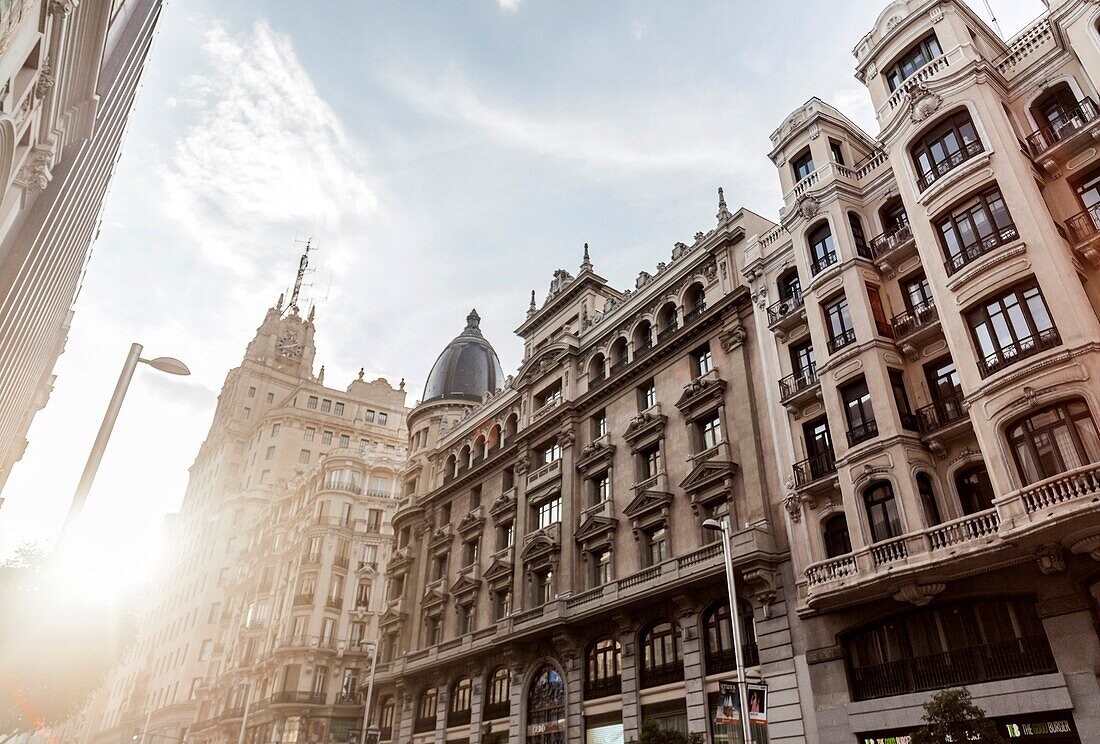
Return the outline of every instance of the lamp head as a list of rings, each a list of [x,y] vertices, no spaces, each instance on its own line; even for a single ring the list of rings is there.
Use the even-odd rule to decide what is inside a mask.
[[[703,527],[711,530],[720,531],[724,531],[723,524],[716,520],[711,518],[704,521],[702,524]]]
[[[142,359],[141,361],[148,364],[159,371],[175,375],[185,376],[190,375],[190,370],[183,362],[177,359],[169,357],[159,357],[149,360]]]

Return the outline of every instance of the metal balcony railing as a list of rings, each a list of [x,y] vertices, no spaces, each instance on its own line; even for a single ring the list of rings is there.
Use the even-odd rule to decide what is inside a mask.
[[[804,306],[804,299],[800,290],[797,290],[787,297],[783,297],[768,307],[767,311],[769,324],[773,325],[790,316],[799,310]]]
[[[834,251],[830,251],[821,257],[816,257],[812,260],[811,265],[812,275],[818,274],[825,269],[838,262],[838,254]]]
[[[716,651],[707,651],[705,656],[707,674],[714,674],[732,671],[736,670],[736,653],[733,648]],[[759,650],[756,642],[745,642],[742,646],[745,666],[754,666],[759,665]]]
[[[893,317],[890,322],[893,333],[895,339],[900,339],[920,329],[930,325],[939,320],[938,311],[933,299],[916,305],[910,309]]]
[[[807,458],[794,464],[793,469],[794,480],[796,486],[803,486],[837,472],[834,452],[827,451]]]
[[[907,658],[878,665],[852,668],[851,678],[854,700],[865,700],[909,693],[1054,672],[1056,667],[1047,639],[1043,636],[1031,636],[1012,640],[951,650],[935,654]]]
[[[621,676],[616,675],[599,679],[586,679],[584,686],[584,700],[593,700],[614,695],[621,694]]]
[[[917,414],[921,433],[927,435],[939,430],[955,422],[968,417],[968,413],[963,405],[963,396],[961,392],[936,400],[931,404],[918,409]]]
[[[832,354],[856,341],[856,335],[853,327],[844,331],[838,335],[828,340],[827,345],[828,352]]]
[[[898,225],[893,229],[883,233],[871,239],[869,246],[865,249],[860,251],[861,255],[871,260],[877,260],[890,254],[900,247],[907,244],[913,240],[912,227],[906,222]]]
[[[819,381],[816,369],[816,364],[812,363],[805,368],[797,371],[785,377],[780,379],[779,383],[781,395],[781,400],[786,400],[817,385]]]
[[[847,439],[850,447],[867,441],[877,436],[878,432],[877,423],[872,420],[851,428],[847,433]]]
[[[1078,103],[1076,107],[1065,113],[1055,122],[1039,129],[1027,136],[1026,141],[1033,157],[1037,157],[1059,143],[1080,131],[1100,116],[1100,110],[1091,98],[1086,97]]]
[[[1008,344],[991,354],[978,360],[979,371],[984,378],[1019,361],[1061,344],[1061,340],[1057,329],[1051,328],[1039,333]]]
[[[997,248],[1018,238],[1018,231],[1013,223],[998,230],[970,245],[963,248],[960,253],[949,258],[944,264],[948,275],[953,275],[966,265]]]
[[[678,661],[647,668],[643,666],[641,670],[641,688],[643,689],[675,682],[680,682],[684,680],[684,670],[682,662]]]
[[[1096,235],[1100,230],[1100,204],[1097,204],[1070,218],[1065,222],[1072,242],[1076,245]]]
[[[949,155],[943,160],[935,164],[932,169],[917,176],[917,184],[920,191],[924,191],[942,177],[967,161],[983,152],[984,148],[980,141],[974,141],[965,145],[959,150]]]

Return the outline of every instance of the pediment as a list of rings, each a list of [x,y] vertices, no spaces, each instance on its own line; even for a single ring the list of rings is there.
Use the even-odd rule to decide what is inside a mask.
[[[395,551],[388,564],[388,572],[392,574],[400,572],[413,563],[410,549],[406,546]]]
[[[670,506],[673,500],[673,495],[667,492],[650,490],[646,490],[638,494],[623,510],[624,515],[634,520],[654,512],[663,512]]]
[[[467,535],[473,532],[480,532],[484,526],[485,520],[481,515],[481,508],[479,507],[465,514],[458,524],[457,529],[460,533]]]
[[[618,520],[612,517],[600,516],[591,516],[582,522],[575,534],[575,538],[577,542],[582,543],[590,542],[597,538],[604,536],[615,531]]]
[[[521,555],[521,560],[525,562],[553,553],[560,552],[560,546],[556,542],[546,535],[542,534],[534,537],[526,544]]]
[[[689,494],[696,494],[702,491],[718,486],[728,487],[729,482],[738,471],[738,464],[727,460],[706,460],[696,465],[684,480],[680,483],[680,487]]]
[[[514,565],[509,561],[505,561],[500,559],[495,559],[486,570],[484,574],[485,580],[492,584],[499,583],[504,580],[510,580],[513,574]]]
[[[442,547],[447,547],[451,544],[452,534],[449,524],[433,531],[429,544],[429,549],[436,550]]]
[[[450,594],[457,597],[461,597],[476,593],[480,588],[480,581],[477,581],[465,574],[459,576],[457,580],[450,586]]]
[[[725,381],[716,377],[703,376],[695,379],[684,386],[683,392],[675,404],[678,410],[687,415],[701,407],[719,402],[722,398],[726,385]]]
[[[545,349],[522,365],[516,374],[513,385],[517,389],[536,380],[543,375],[560,366],[562,360],[567,352],[565,348],[560,346]]]
[[[446,600],[446,595],[439,589],[432,587],[426,591],[422,600],[422,605],[425,609],[435,607],[443,604]]]
[[[606,443],[605,441],[597,440],[584,446],[580,451],[578,460],[576,462],[576,467],[583,471],[587,471],[608,463],[612,460],[615,450],[615,445]]]
[[[515,497],[509,495],[510,492],[505,492],[500,495],[492,504],[489,509],[490,514],[497,522],[502,515],[514,513],[516,504]]]
[[[378,625],[382,627],[404,623],[408,616],[408,613],[402,612],[398,612],[395,610],[387,610],[378,620]]]
[[[658,412],[644,411],[632,417],[623,437],[626,441],[633,444],[652,435],[658,434],[663,431],[668,417]]]

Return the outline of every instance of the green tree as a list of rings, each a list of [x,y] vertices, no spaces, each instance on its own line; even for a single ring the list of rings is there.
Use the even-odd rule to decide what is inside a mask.
[[[6,734],[33,731],[45,726],[56,725],[78,711],[112,666],[121,660],[122,654],[136,634],[131,612],[121,610],[121,602],[115,597],[99,596],[94,592],[77,591],[49,553],[31,548],[21,548],[16,557],[0,566],[0,606],[4,615],[0,627],[0,742]]]
[[[934,695],[924,706],[925,713],[923,717],[925,725],[913,735],[911,744],[938,744],[979,742],[983,744],[1005,744],[994,723],[986,718],[984,710],[973,702],[969,692],[965,688],[943,690]]]

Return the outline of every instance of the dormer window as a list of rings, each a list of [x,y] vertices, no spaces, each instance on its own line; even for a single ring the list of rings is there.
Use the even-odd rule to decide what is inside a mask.
[[[891,91],[896,90],[905,80],[934,59],[942,56],[943,52],[936,36],[932,33],[910,48],[886,71],[886,78]]]

